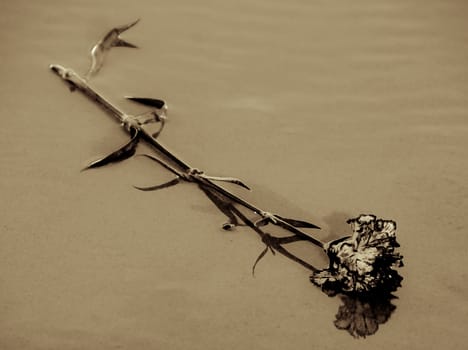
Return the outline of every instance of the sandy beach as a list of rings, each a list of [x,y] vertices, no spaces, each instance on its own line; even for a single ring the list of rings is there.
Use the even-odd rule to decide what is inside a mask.
[[[0,21],[0,115],[3,122],[0,131],[0,349],[214,349],[465,349],[467,341],[468,301],[466,216],[468,209],[468,3],[464,1],[263,1],[67,1],[26,1],[2,2]],[[396,222],[405,266],[400,270],[404,284],[395,294],[395,311],[375,334],[358,340],[333,325],[341,298],[328,296],[310,283],[308,270],[278,254],[267,253],[251,276],[252,265],[265,246],[247,226],[228,231],[220,229],[225,218],[194,184],[185,183],[156,192],[139,192],[131,186],[150,186],[171,179],[169,172],[141,157],[82,173],[84,165],[113,150],[128,139],[118,123],[78,92],[73,92],[48,69],[50,64],[60,64],[85,74],[90,64],[89,50],[109,29],[141,18],[140,22],[121,36],[139,48],[112,48],[99,72],[91,81],[92,86],[128,113],[141,114],[146,108],[125,100],[124,95],[161,98],[169,104],[168,121],[160,140],[180,157],[209,174],[242,178],[253,191],[232,188],[237,194],[267,210],[313,222],[323,228],[314,232],[323,242],[352,233],[345,220],[367,212]],[[320,249],[298,246],[296,251],[318,268],[327,267],[327,258]],[[149,152],[149,148],[141,144],[136,153]]]

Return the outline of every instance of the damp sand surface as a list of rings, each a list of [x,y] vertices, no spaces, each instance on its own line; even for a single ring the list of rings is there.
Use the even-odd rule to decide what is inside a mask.
[[[307,349],[390,349],[465,348],[468,316],[467,254],[468,170],[468,4],[464,1],[265,1],[135,1],[18,1],[2,3],[0,22],[0,120],[0,349]],[[360,341],[333,326],[340,299],[330,298],[309,283],[307,270],[280,256],[268,254],[259,264],[254,279],[251,274],[252,263],[265,246],[245,227],[227,233],[220,228],[224,218],[196,187],[186,183],[157,193],[142,193],[131,188],[170,180],[169,174],[143,158],[133,158],[115,166],[79,173],[83,166],[127,140],[117,123],[79,93],[73,93],[47,69],[50,63],[62,64],[84,74],[90,65],[89,50],[111,27],[142,20],[122,36],[140,49],[112,48],[92,85],[131,114],[145,109],[122,99],[126,95],[161,98],[169,102],[169,120],[161,139],[174,152],[209,174],[240,177],[254,189],[251,193],[237,192],[264,209],[314,222],[322,227],[317,238],[327,240],[351,233],[345,219],[367,212],[398,222],[398,236],[406,266],[400,271],[405,279],[394,303],[398,308],[376,334]],[[319,249],[296,249],[319,268],[327,264]]]

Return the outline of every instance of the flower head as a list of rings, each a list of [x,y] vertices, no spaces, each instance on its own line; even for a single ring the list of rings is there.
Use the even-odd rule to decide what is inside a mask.
[[[330,259],[330,264],[328,268],[314,272],[311,277],[311,281],[322,288],[327,294],[332,295],[339,293],[354,293],[358,294],[377,291],[390,293],[396,290],[401,284],[402,277],[398,273],[396,268],[403,266],[402,257],[396,250],[399,246],[396,240],[396,225],[395,221],[378,219],[373,215],[361,215],[356,218],[348,220],[353,230],[353,235],[332,242],[325,248]]]

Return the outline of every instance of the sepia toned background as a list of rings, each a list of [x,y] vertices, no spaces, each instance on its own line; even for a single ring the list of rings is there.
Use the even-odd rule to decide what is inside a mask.
[[[464,1],[421,0],[403,1],[266,1],[13,1],[0,3],[0,119],[0,349],[394,349],[465,349],[468,316],[467,243],[466,217],[468,210],[468,3]],[[374,336],[357,340],[332,325],[341,300],[328,297],[309,283],[307,270],[278,255],[266,255],[252,277],[251,266],[264,246],[247,227],[225,233],[220,227],[224,218],[196,187],[186,184],[152,194],[135,191],[131,185],[151,185],[171,178],[167,172],[139,157],[98,170],[79,172],[83,166],[127,140],[119,125],[79,93],[73,93],[47,69],[52,62],[86,73],[90,48],[110,28],[137,20],[141,22],[123,35],[141,49],[118,48],[111,50],[100,73],[92,81],[92,85],[127,111],[135,114],[145,110],[122,99],[126,95],[162,98],[169,102],[169,120],[161,140],[173,151],[208,174],[240,177],[254,189],[251,193],[238,192],[267,210],[312,221],[323,228],[317,235],[324,241],[349,234],[346,219],[367,212],[398,222],[398,237],[405,260],[403,287],[397,292],[396,311]],[[316,267],[326,267],[326,259],[318,249],[301,250]]]

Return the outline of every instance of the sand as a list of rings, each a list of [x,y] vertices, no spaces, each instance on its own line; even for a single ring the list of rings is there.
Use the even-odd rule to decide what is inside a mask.
[[[0,181],[0,348],[5,349],[382,349],[465,349],[468,306],[466,214],[468,210],[468,78],[468,4],[464,1],[263,1],[39,1],[2,2],[0,22],[0,114],[3,122],[0,131],[1,176]],[[264,246],[249,229],[240,227],[229,233],[221,229],[224,218],[196,187],[188,183],[154,193],[137,192],[131,185],[150,185],[170,179],[168,172],[139,157],[98,170],[79,172],[83,166],[127,140],[117,123],[79,93],[72,93],[47,69],[50,63],[62,64],[84,74],[89,66],[89,49],[108,29],[141,18],[141,22],[122,36],[141,49],[117,48],[110,52],[100,73],[91,81],[94,87],[131,114],[145,109],[121,98],[126,95],[162,98],[169,102],[169,119],[161,140],[178,155],[209,174],[240,177],[254,189],[251,193],[237,192],[266,209],[311,221],[323,227],[317,238],[326,240],[349,234],[346,219],[367,212],[398,222],[398,237],[405,260],[403,287],[397,291],[396,310],[375,335],[357,340],[332,325],[341,300],[328,297],[309,282],[309,271],[281,256],[268,254],[259,264],[254,278],[250,267]],[[307,258],[319,268],[327,266],[321,250],[309,249]]]

